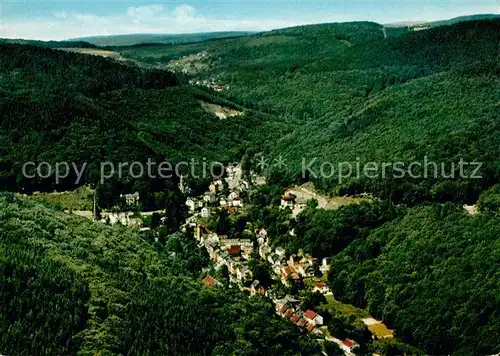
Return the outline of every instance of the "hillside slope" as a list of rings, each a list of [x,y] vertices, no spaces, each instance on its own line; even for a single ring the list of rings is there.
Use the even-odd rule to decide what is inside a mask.
[[[203,286],[201,269],[208,265],[208,256],[201,254],[193,237],[188,235],[169,235],[165,246],[160,246],[139,237],[137,232],[123,228],[112,228],[61,212],[32,202],[20,200],[9,194],[0,194],[0,346],[2,354],[26,354],[133,355],[156,354],[168,355],[191,354],[236,354],[246,355],[294,353],[306,355],[319,354],[318,347],[292,324],[276,316],[272,304],[261,297],[249,298],[235,289]]]
[[[180,85],[176,77],[170,72],[128,67],[109,59],[23,45],[0,44],[0,149],[1,163],[0,189],[28,192],[37,190],[46,191],[72,189],[83,184],[95,185],[100,181],[100,162],[111,162],[116,168],[119,162],[139,162],[145,166],[148,158],[155,162],[169,162],[172,166],[181,161],[232,162],[240,158],[255,131],[261,127],[262,119],[252,114],[223,121],[203,109],[199,101],[222,103],[215,96]],[[30,161],[38,163],[75,162],[79,167],[87,162],[85,173],[78,183],[74,171],[56,186],[54,172],[46,178],[28,178],[21,173],[23,164]],[[170,183],[160,179],[135,179],[129,176],[110,179],[106,189],[113,196],[109,202],[100,202],[104,205],[111,205],[120,191],[140,191],[145,201],[152,191],[161,191]],[[203,172],[198,168],[196,174],[201,176]]]
[[[500,229],[500,216],[487,214],[473,217],[466,214],[462,209],[449,205],[429,205],[409,210],[404,216],[372,231],[366,236],[355,240],[344,250],[333,258],[332,269],[340,272],[329,276],[335,293],[344,300],[366,307],[376,316],[391,322],[400,337],[431,354],[484,355],[497,353],[500,348],[500,343],[496,335],[500,334],[500,318],[498,311],[500,288],[500,272],[498,265],[500,254],[500,246],[497,233]]]
[[[498,45],[500,38],[500,19],[465,22],[416,32],[395,38],[384,39],[381,25],[373,23],[356,23],[313,25],[273,31],[239,39],[223,40],[210,44],[188,46],[146,47],[137,50],[123,49],[122,55],[145,60],[154,66],[161,66],[176,56],[202,51],[208,52],[199,72],[192,75],[192,83],[210,79],[227,86],[224,95],[247,106],[270,112],[274,117],[274,138],[258,150],[270,158],[283,157],[287,162],[286,168],[279,170],[270,168],[268,174],[283,185],[312,180],[325,192],[336,194],[371,192],[397,202],[416,203],[423,200],[474,202],[481,191],[500,180],[500,173],[496,158],[499,154],[498,139],[500,132],[498,113],[499,84]],[[301,176],[302,159],[318,158],[318,163],[357,162],[395,162],[403,160],[407,165],[414,161],[422,162],[426,156],[431,161],[444,165],[456,174],[460,157],[469,162],[482,162],[481,179],[444,178],[424,179],[379,179],[351,178],[340,182],[336,175],[327,179],[317,179]]]

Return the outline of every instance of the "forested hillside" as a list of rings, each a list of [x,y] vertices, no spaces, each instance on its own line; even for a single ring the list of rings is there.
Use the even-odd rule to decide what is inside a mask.
[[[329,283],[336,297],[343,301],[365,308],[374,316],[386,321],[404,341],[420,348],[431,354],[483,355],[495,353],[500,347],[497,336],[500,332],[500,321],[498,313],[498,296],[500,292],[499,268],[500,248],[498,237],[500,230],[500,210],[484,210],[483,214],[471,216],[460,207],[450,204],[429,204],[410,209],[385,202],[377,202],[346,206],[334,211],[307,209],[298,216],[294,237],[288,237],[288,248],[295,253],[301,248],[320,257],[332,257]],[[494,200],[494,192],[490,192],[484,198]]]
[[[140,207],[165,210],[166,219],[159,239],[121,227],[112,228],[65,214],[55,208],[19,199],[7,192],[0,195],[0,354],[162,355],[179,354],[255,355],[318,354],[321,349],[293,325],[275,317],[273,305],[264,298],[249,298],[235,288],[205,287],[201,281],[210,267],[208,256],[198,248],[190,233],[174,233],[182,222],[186,197],[179,191],[176,179],[113,177],[99,184],[101,162],[188,161],[241,162],[244,176],[251,170],[266,176],[268,185],[241,194],[246,206],[230,217],[243,232],[248,222],[254,228],[266,226],[272,247],[285,246],[287,256],[302,251],[332,263],[327,282],[337,299],[363,308],[395,330],[396,337],[431,354],[478,355],[497,353],[500,349],[499,295],[500,163],[500,19],[464,22],[386,38],[382,25],[369,22],[300,26],[241,37],[175,45],[144,45],[118,48],[120,55],[141,65],[130,67],[109,59],[54,50],[44,43],[20,44],[0,43],[0,189],[20,192],[72,190],[84,184],[96,189],[100,208],[115,207],[122,193],[140,191]],[[289,210],[277,208],[284,188],[309,182],[324,195],[367,195],[361,201],[333,210],[321,210],[310,200],[303,212],[292,218]],[[355,174],[322,176],[320,169],[323,163],[359,163],[421,163],[411,174],[395,177],[391,166],[371,177]],[[89,163],[79,183],[75,171],[56,185],[55,176],[26,178],[21,167],[27,161]],[[199,101],[225,105],[242,111],[242,115],[223,120],[205,111]],[[188,180],[194,196],[205,191],[211,178]],[[223,211],[210,228],[227,235],[228,213]],[[477,204],[477,211],[466,213],[462,204]],[[426,159],[431,173],[421,177]],[[459,167],[459,161],[477,164]],[[177,74],[164,70],[178,67]],[[283,165],[271,164],[280,157]],[[304,176],[303,159],[309,169]]]
[[[145,165],[148,158],[159,163],[166,161],[173,165],[181,161],[213,161],[226,162],[239,160],[263,122],[262,117],[249,114],[244,118],[222,121],[202,109],[198,100],[217,101],[214,96],[179,85],[177,78],[170,72],[127,67],[112,60],[89,55],[82,55],[23,45],[3,44],[0,48],[0,168],[0,189],[22,191],[26,193],[37,190],[46,191],[73,189],[79,185],[88,184],[96,186],[100,177],[100,163],[105,161],[114,163],[138,161]],[[22,164],[29,162],[74,162],[80,166],[86,162],[88,166],[78,185],[75,171],[57,185],[53,174],[45,179],[38,178],[30,179],[22,175]],[[126,177],[109,179],[106,190],[111,193],[109,202],[102,202],[103,207],[113,204],[113,199],[123,191],[140,191],[144,200],[151,192],[162,191],[169,182]]]
[[[208,256],[199,255],[198,248],[192,235],[168,235],[164,245],[155,245],[140,238],[137,232],[124,228],[113,228],[91,222],[83,218],[74,217],[33,202],[19,200],[10,194],[0,194],[0,353],[10,355],[53,355],[57,354],[104,355],[118,354],[129,355],[160,354],[164,355],[211,354],[226,355],[235,353],[243,355],[276,354],[319,354],[318,346],[293,325],[275,316],[273,304],[259,297],[249,298],[236,289],[203,286],[201,268],[208,266]]]
[[[393,201],[414,204],[424,200],[474,202],[481,191],[500,180],[498,165],[500,125],[498,118],[498,99],[500,95],[498,55],[498,43],[500,39],[500,20],[484,20],[460,23],[411,33],[395,38],[384,39],[381,25],[373,23],[351,23],[305,26],[268,32],[248,37],[193,45],[144,47],[137,49],[123,48],[122,55],[143,60],[154,66],[162,66],[174,57],[206,50],[209,56],[193,80],[215,78],[219,84],[229,85],[224,95],[247,106],[270,112],[276,117],[274,139],[259,150],[273,157],[282,156],[287,162],[287,168],[269,172],[279,182],[286,185],[303,181],[301,159],[318,158],[316,168],[323,162],[359,162],[422,162],[427,155],[429,161],[446,165],[446,175],[455,172],[455,179],[434,178],[428,179],[399,178],[395,180],[380,177],[376,179],[352,178],[339,182],[336,176],[326,179],[305,178],[327,193],[337,194],[370,192]],[[484,178],[478,180],[457,178],[459,157],[468,162],[483,162],[479,175]]]

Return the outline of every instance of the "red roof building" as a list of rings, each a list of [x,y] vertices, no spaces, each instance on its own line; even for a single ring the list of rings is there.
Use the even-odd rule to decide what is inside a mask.
[[[300,280],[300,276],[296,273],[292,273],[291,276],[292,279],[295,280]]]
[[[239,245],[234,245],[228,250],[228,254],[231,255],[237,255],[241,253],[241,246]]]
[[[286,317],[289,318],[293,315],[293,311],[292,309],[288,309],[287,314],[286,312]]]
[[[316,313],[315,312],[311,310],[306,310],[308,311],[304,312],[304,317],[310,320],[314,320],[316,316]]]
[[[293,323],[297,323],[298,322],[300,318],[299,315],[295,314],[291,317],[290,321],[291,320]]]
[[[343,342],[344,345],[350,348],[357,344],[356,342],[350,339],[345,339]]]
[[[326,288],[327,288],[327,287],[326,283],[322,282],[318,283],[316,283],[315,286],[316,287],[319,289]]]
[[[203,283],[208,286],[214,286],[217,282],[218,281],[214,279],[214,278],[210,276],[207,276],[203,279]]]
[[[280,313],[283,314],[286,312],[287,308],[284,304],[280,309]]]
[[[301,327],[305,327],[307,323],[305,319],[301,318],[298,323],[299,326]]]

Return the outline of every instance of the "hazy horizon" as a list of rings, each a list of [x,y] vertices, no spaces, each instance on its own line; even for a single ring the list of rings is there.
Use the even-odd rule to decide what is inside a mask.
[[[272,1],[268,2],[259,0],[250,2],[222,0],[221,1],[209,0],[204,2],[196,0],[161,2],[152,2],[145,0],[137,0],[133,2],[123,2],[115,1],[99,2],[91,0],[82,3],[75,0],[42,2],[31,0],[2,1],[0,9],[0,37],[45,40],[63,40],[84,37],[138,34],[179,34],[236,31],[264,31],[292,26],[334,22],[369,21],[385,24],[405,22],[427,22],[469,15],[499,13],[499,6],[497,0],[485,0],[472,3],[458,0],[440,1],[413,1],[377,0],[372,2],[339,0],[334,3],[327,3],[317,0]]]

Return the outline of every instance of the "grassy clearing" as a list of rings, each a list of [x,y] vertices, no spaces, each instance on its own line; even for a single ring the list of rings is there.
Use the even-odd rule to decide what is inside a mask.
[[[355,320],[354,324],[359,324],[359,326],[363,325],[361,319],[370,317],[369,313],[362,309],[356,307],[350,304],[345,304],[336,300],[333,295],[326,295],[326,304],[322,304],[317,308],[321,311],[327,311],[333,316],[337,315],[341,315],[348,318],[349,317],[354,316]]]
[[[380,323],[378,324],[368,325],[368,329],[379,339],[392,338],[394,337],[394,331],[387,328],[384,324]]]
[[[84,210],[91,211],[93,208],[93,199],[94,191],[88,187],[81,187],[73,191],[66,192],[62,192],[44,193],[36,192],[29,196],[27,198],[48,203],[48,204],[61,207],[65,210]]]

